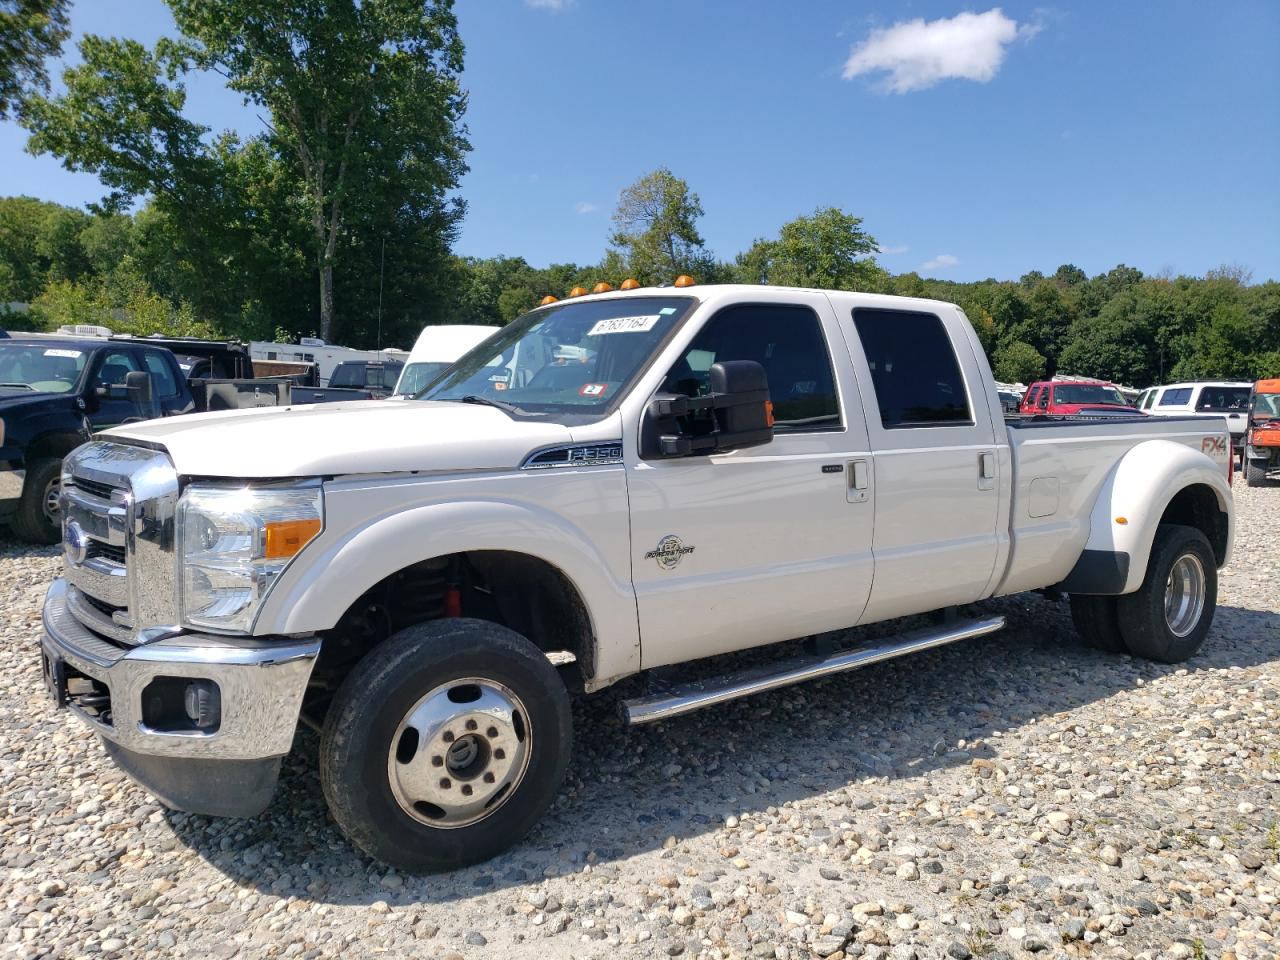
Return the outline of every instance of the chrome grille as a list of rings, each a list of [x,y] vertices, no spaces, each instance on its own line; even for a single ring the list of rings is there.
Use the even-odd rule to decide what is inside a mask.
[[[108,441],[97,441],[78,448],[65,461],[62,499],[64,530],[64,566],[75,602],[70,604],[71,612],[84,626],[99,635],[121,643],[138,644],[173,631],[177,622],[174,518],[178,493],[177,474],[164,452]]]

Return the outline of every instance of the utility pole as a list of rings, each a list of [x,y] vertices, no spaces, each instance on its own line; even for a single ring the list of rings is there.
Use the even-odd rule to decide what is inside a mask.
[[[380,352],[382,348],[382,334],[381,336],[382,320],[383,281],[385,270],[385,234],[382,239],[380,263],[379,291],[377,313],[377,348]]]

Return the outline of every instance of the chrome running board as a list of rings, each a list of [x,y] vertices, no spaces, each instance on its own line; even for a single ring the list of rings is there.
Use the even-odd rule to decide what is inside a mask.
[[[825,656],[803,656],[697,681],[673,684],[662,691],[622,702],[621,711],[624,722],[633,725],[674,717],[720,703],[818,678],[852,670],[883,661],[995,632],[1005,627],[1005,617],[996,616],[983,619],[953,622],[939,627],[924,628],[881,640],[872,645]]]

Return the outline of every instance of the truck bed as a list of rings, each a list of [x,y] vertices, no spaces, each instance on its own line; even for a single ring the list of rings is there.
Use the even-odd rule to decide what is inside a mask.
[[[994,594],[1007,595],[1062,581],[1073,568],[1088,538],[1093,507],[1121,457],[1138,444],[1152,440],[1165,440],[1211,454],[1220,439],[1222,468],[1225,474],[1229,435],[1225,418],[1216,421],[1199,417],[1152,417],[1138,415],[1110,417],[1046,416],[1007,418],[1005,422],[1010,449],[1012,492],[1008,521],[1010,543],[1006,569]]]

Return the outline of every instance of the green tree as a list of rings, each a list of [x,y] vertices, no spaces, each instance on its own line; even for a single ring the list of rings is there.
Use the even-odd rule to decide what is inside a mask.
[[[455,228],[463,209],[445,198],[465,170],[463,155],[468,147],[460,125],[466,99],[459,82],[464,52],[450,0],[368,0],[305,5],[288,0],[168,0],[195,63],[225,75],[229,87],[269,112],[273,139],[298,165],[308,210],[313,261],[319,278],[320,336],[331,338],[335,316],[334,271],[350,208],[359,202],[377,207],[362,195],[390,182],[401,189],[390,191],[398,203],[409,193],[420,216],[435,219],[446,231]]]
[[[1046,369],[1046,358],[1042,355],[1030,344],[1019,341],[1014,341],[1000,348],[995,355],[994,375],[997,380],[1008,383],[1030,383],[1044,377]]]
[[[0,0],[0,120],[6,119],[14,110],[27,90],[48,88],[47,60],[60,54],[63,43],[69,35],[69,0]]]
[[[757,239],[749,250],[739,255],[736,264],[742,282],[849,290],[869,288],[877,283],[879,269],[872,255],[878,250],[877,243],[862,227],[863,220],[834,207],[818,208],[812,216],[800,216],[782,226],[777,240]]]
[[[669,282],[682,272],[697,276],[699,266],[706,266],[709,260],[695,223],[704,213],[699,197],[689,189],[688,184],[666,168],[660,168],[644,176],[622,191],[613,220],[615,230],[610,241],[623,255],[630,273],[646,285]]]

